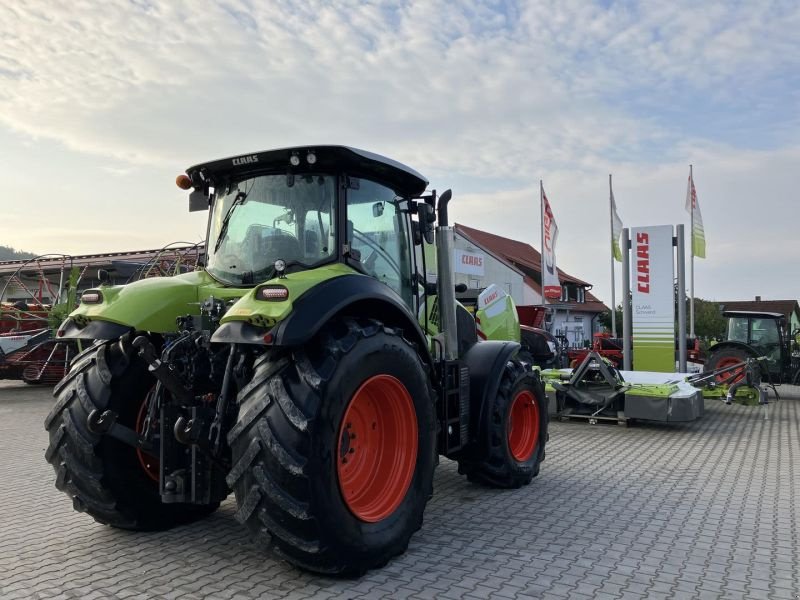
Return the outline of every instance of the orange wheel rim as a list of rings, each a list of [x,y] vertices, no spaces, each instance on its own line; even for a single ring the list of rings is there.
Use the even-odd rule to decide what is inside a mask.
[[[155,482],[159,482],[160,478],[160,461],[151,455],[144,452],[137,447],[136,452],[139,463],[146,475]],[[148,399],[152,396],[149,392],[145,397],[141,404],[138,412],[135,427],[136,434],[142,434],[147,413]],[[150,427],[154,426],[153,422]]]
[[[726,383],[731,384],[741,381],[745,375],[745,368],[743,364],[740,368],[732,369],[717,375],[716,380],[718,384],[722,384]],[[723,369],[743,362],[742,360],[732,357],[727,357],[720,360],[715,369]]]
[[[395,511],[404,499],[414,474],[418,449],[418,424],[412,398],[405,386],[397,378],[387,375],[377,375],[366,380],[353,395],[345,411],[338,433],[337,474],[340,491],[347,508],[361,521],[372,523],[385,519]]]
[[[532,455],[537,446],[539,434],[539,411],[534,395],[529,390],[524,390],[515,395],[508,418],[508,444],[510,452],[514,459],[519,462],[527,461]]]

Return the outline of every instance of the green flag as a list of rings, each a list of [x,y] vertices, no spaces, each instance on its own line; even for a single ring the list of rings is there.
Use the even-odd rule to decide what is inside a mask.
[[[692,255],[699,258],[706,258],[706,246],[703,223],[692,175],[690,171],[688,182],[686,201],[686,209],[692,216]]]

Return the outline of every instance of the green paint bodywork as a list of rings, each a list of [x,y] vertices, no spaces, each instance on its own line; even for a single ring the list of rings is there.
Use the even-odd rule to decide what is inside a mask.
[[[270,327],[288,316],[292,312],[294,302],[314,286],[335,277],[351,274],[358,274],[353,268],[341,263],[334,263],[311,270],[307,270],[289,274],[280,279],[273,279],[263,283],[274,285],[281,285],[287,288],[289,295],[287,299],[282,301],[267,301],[255,299],[256,288],[247,291],[225,314],[221,320],[221,324],[237,321],[245,321],[253,325],[264,327]]]
[[[200,315],[200,302],[211,296],[225,300],[239,297],[249,290],[227,287],[216,281],[204,271],[195,271],[171,277],[161,277],[144,279],[127,285],[111,286],[102,286],[98,289],[103,297],[102,302],[95,304],[82,304],[69,315],[80,327],[90,321],[99,320],[130,326],[137,330],[161,333],[176,332],[176,318],[183,315]]]
[[[481,322],[481,328],[487,340],[520,342],[521,337],[518,314],[512,298],[508,295],[505,299],[505,305],[502,312],[489,318],[483,310],[478,310],[477,315]],[[438,303],[438,296],[432,295],[427,298],[427,328],[426,332],[428,336],[435,336],[439,334],[440,317]],[[426,320],[423,316],[424,312],[420,311],[419,325],[426,330]],[[471,313],[472,312],[457,300],[456,304]],[[433,353],[433,344],[430,349]]]
[[[481,309],[476,312],[477,319],[479,319],[482,332],[486,335],[486,340],[496,340],[520,342],[521,339],[519,317],[513,299],[508,295],[497,302],[505,304],[501,311],[493,316],[488,316],[486,310]],[[496,310],[496,304],[489,306],[490,311]]]
[[[679,390],[679,386],[675,384],[640,384],[630,384],[631,388],[625,391],[626,398],[631,397],[645,397],[662,399],[666,399]]]
[[[749,386],[742,386],[736,390],[733,401],[738,404],[754,406],[759,405],[759,393],[757,389]],[[709,399],[720,400],[724,399],[727,395],[729,387],[728,385],[720,385],[712,388],[708,387],[701,388],[704,399]]]
[[[286,317],[292,311],[292,303],[312,287],[330,278],[356,272],[340,262],[310,270],[292,273],[281,279],[273,279],[264,283],[283,285],[289,290],[289,299],[279,302],[258,301],[254,298],[256,288],[236,288],[226,286],[215,280],[203,270],[170,277],[149,278],[125,285],[99,287],[104,300],[97,304],[82,304],[69,315],[80,327],[95,319],[128,326],[140,331],[148,331],[158,333],[177,332],[176,318],[185,315],[200,316],[200,303],[211,296],[223,300],[237,300],[224,316],[222,322],[242,320],[258,325],[268,326]]]

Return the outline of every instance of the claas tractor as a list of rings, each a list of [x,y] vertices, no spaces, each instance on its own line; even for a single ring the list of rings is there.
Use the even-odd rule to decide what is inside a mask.
[[[440,455],[453,460],[470,481],[505,489],[529,484],[544,458],[548,423],[546,399],[538,373],[517,359],[519,327],[513,304],[494,305],[483,330],[503,332],[504,339],[478,339],[474,317],[455,300],[453,261],[454,232],[448,221],[449,193],[425,192],[429,182],[416,171],[382,156],[339,145],[270,150],[191,166],[176,182],[189,192],[190,210],[209,210],[204,264],[191,273],[84,291],[80,306],[61,324],[58,337],[94,340],[55,389],[56,403],[45,420],[50,442],[45,456],[56,471],[56,487],[69,495],[75,508],[110,526],[132,530],[160,530],[208,516],[233,490],[237,506],[235,518],[248,529],[257,543],[302,568],[320,573],[358,575],[405,551],[433,492],[433,474]],[[427,278],[426,248],[436,248],[436,278]]]

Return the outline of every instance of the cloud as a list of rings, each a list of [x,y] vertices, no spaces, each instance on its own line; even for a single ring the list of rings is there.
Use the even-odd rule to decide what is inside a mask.
[[[580,0],[502,1],[483,3],[433,2],[250,2],[245,0],[157,2],[110,0],[101,6],[89,2],[13,4],[0,24],[0,125],[20,136],[62,148],[55,161],[74,154],[126,184],[125,197],[136,198],[142,215],[158,213],[160,189],[147,173],[175,172],[194,162],[265,148],[306,143],[347,143],[392,156],[428,174],[439,188],[455,187],[459,219],[527,240],[538,226],[537,180],[544,179],[561,227],[561,264],[604,291],[607,173],[615,174],[621,211],[631,219],[676,222],[689,162],[695,162],[710,246],[739,229],[753,195],[775,215],[788,209],[791,188],[785,179],[800,138],[800,41],[800,6],[795,3],[585,2]],[[746,242],[731,250],[731,262],[743,258],[754,236],[794,235],[784,221],[770,224],[765,217],[758,235],[739,233]],[[68,174],[62,185],[82,190],[64,193],[93,211],[109,192],[71,183]],[[165,234],[136,215],[130,219],[144,232]],[[759,197],[758,186],[779,179],[770,198]],[[46,204],[53,190],[29,190]],[[0,147],[3,155],[17,147]]]

